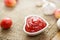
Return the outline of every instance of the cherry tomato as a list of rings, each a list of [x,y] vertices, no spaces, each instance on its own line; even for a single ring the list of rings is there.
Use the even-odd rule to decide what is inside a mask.
[[[1,27],[4,29],[9,29],[10,28],[12,24],[12,20],[9,18],[4,18],[1,22]]]
[[[16,5],[16,1],[18,0],[4,0],[5,5],[8,7],[14,7]]]

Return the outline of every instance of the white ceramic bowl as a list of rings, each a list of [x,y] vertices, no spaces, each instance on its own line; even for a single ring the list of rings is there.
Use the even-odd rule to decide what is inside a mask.
[[[26,31],[25,28],[26,23],[26,19],[31,16],[36,16],[38,15],[30,15],[29,17],[28,15],[25,19],[25,23],[23,29],[24,32],[30,36],[34,36],[39,34],[45,30],[48,26],[48,22],[43,18],[39,16],[37,17],[39,17],[46,22],[47,25],[45,25],[47,26],[42,29],[36,32],[31,33]]]

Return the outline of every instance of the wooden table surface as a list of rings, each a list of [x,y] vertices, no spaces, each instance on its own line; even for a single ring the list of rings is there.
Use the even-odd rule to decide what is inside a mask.
[[[60,38],[57,37],[60,37],[59,35],[60,35],[60,32],[58,32],[58,28],[57,28],[56,21],[58,21],[54,18],[54,16],[45,16],[45,15],[44,16],[41,7],[38,7],[39,4],[38,4],[38,0],[19,0],[19,2],[17,4],[16,7],[12,8],[12,9],[8,8],[5,7],[4,2],[3,0],[0,0],[0,22],[1,20],[6,17],[10,17],[13,20],[13,24],[12,26],[11,29],[8,30],[3,30],[0,28],[0,40],[60,40]],[[23,30],[23,26],[24,26],[24,18],[29,15],[39,15],[39,16],[42,16],[43,18],[46,19],[49,24],[48,28],[45,31],[40,34],[36,36],[38,36],[30,37],[25,34]],[[59,6],[56,4],[57,8],[59,8]],[[54,1],[50,0],[50,2],[54,2]],[[56,37],[57,39],[55,39]],[[56,34],[57,34],[57,35]],[[56,35],[56,36],[55,35]]]

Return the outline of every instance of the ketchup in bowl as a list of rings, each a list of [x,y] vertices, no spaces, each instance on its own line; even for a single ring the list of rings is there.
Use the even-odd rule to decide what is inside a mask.
[[[45,28],[47,24],[46,23],[44,20],[37,16],[31,16],[27,18],[26,21],[25,30],[28,32],[32,32],[30,33],[35,32],[36,32],[44,28],[44,26]]]

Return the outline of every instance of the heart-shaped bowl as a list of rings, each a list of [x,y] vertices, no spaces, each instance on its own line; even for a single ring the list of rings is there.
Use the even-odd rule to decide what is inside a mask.
[[[48,26],[49,25],[47,21],[43,18],[40,16],[34,15],[30,15],[26,17],[25,18],[25,23],[23,29],[24,32],[30,36],[34,36],[39,34],[45,30]],[[26,19],[31,16],[36,16],[41,18],[46,24],[46,26],[42,29],[36,32],[32,32],[31,34],[31,32],[27,32],[25,28],[26,24]]]

